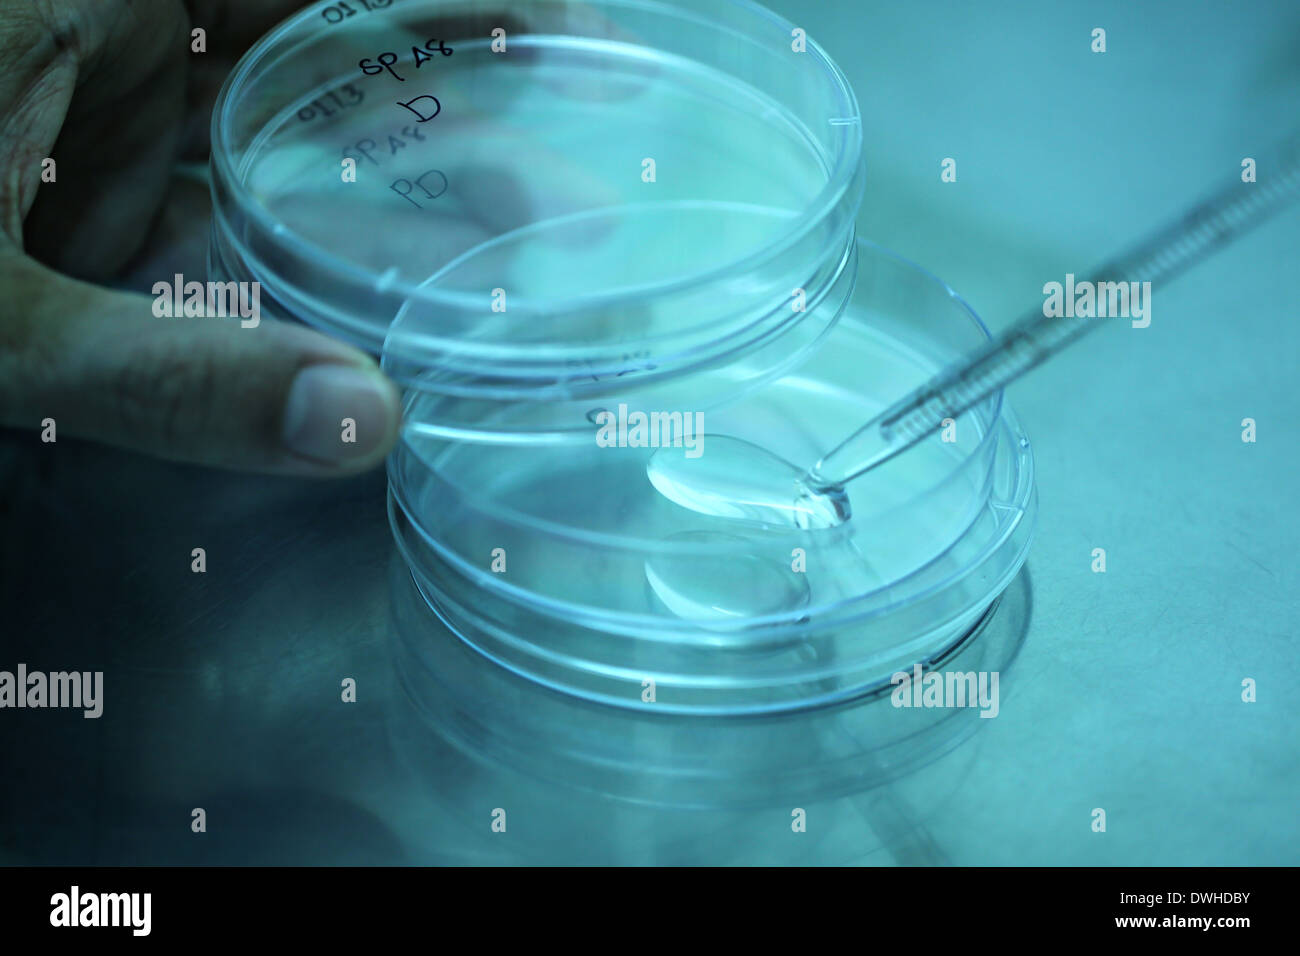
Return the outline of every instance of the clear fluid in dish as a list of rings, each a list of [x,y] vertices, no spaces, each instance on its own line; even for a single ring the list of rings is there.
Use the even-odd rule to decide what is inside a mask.
[[[848,497],[842,487],[815,488],[805,481],[805,470],[748,441],[725,435],[710,435],[705,439],[709,454],[690,459],[675,448],[660,448],[651,456],[646,469],[651,484],[668,499],[695,512],[726,518],[741,524],[815,530],[834,527],[849,519],[851,512]]]

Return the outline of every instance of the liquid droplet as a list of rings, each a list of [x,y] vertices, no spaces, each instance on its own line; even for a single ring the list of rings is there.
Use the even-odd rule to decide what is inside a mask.
[[[651,591],[665,607],[675,615],[712,630],[733,631],[747,627],[752,618],[797,611],[809,604],[810,592],[806,575],[793,571],[788,564],[753,552],[759,545],[739,537],[709,532],[686,532],[666,539],[671,543],[680,543],[685,553],[694,542],[716,545],[735,541],[735,550],[730,552],[693,555],[686,553],[653,555],[644,562],[645,577]]]
[[[659,448],[645,465],[649,481],[665,498],[693,511],[755,526],[813,530],[835,527],[852,516],[848,499],[842,488],[813,488],[804,482],[804,470],[754,443],[728,436],[706,435],[700,444],[701,453],[695,458],[687,457],[683,448]]]

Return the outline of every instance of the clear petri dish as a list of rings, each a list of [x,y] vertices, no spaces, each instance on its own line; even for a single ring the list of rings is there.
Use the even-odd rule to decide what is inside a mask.
[[[527,0],[496,11],[480,0],[353,0],[310,6],[260,40],[229,77],[214,112],[212,271],[218,278],[260,282],[266,312],[313,325],[381,354],[385,370],[406,388],[404,440],[389,461],[391,523],[429,623],[426,638],[405,641],[411,659],[433,670],[448,634],[479,658],[530,683],[597,705],[638,709],[650,681],[659,715],[762,715],[840,705],[878,692],[896,669],[940,657],[974,630],[1020,567],[1033,523],[1032,457],[1016,422],[997,395],[961,416],[954,433],[917,446],[849,485],[853,521],[820,531],[743,527],[669,502],[646,478],[651,448],[601,446],[594,423],[605,413],[679,415],[712,433],[747,439],[793,462],[808,463],[909,388],[988,336],[978,317],[938,279],[854,235],[863,182],[860,111],[841,70],[795,24],[744,0]]]
[[[974,627],[1021,567],[1032,531],[1035,503],[1029,442],[998,394],[966,412],[951,427],[847,485],[853,519],[829,529],[738,528],[729,519],[688,510],[662,496],[646,477],[653,448],[600,446],[591,427],[564,442],[530,445],[466,441],[424,433],[407,438],[390,463],[390,509],[395,535],[429,608],[458,638],[492,661],[535,682],[606,705],[638,709],[650,681],[659,713],[757,714],[835,704],[876,691],[898,670],[942,656]],[[707,431],[746,439],[795,462],[806,462],[989,334],[960,297],[928,272],[870,243],[858,242],[858,281],[851,301],[822,344],[785,373],[707,415]],[[436,396],[414,392],[409,403],[416,417]]]
[[[764,8],[740,1],[529,0],[493,6],[480,0],[368,0],[313,5],[285,22],[250,50],[223,88],[213,120],[214,227],[209,268],[222,278],[260,282],[266,308],[383,352],[388,373],[403,383],[441,397],[420,423],[446,434],[516,442],[586,427],[590,404],[635,382],[640,388],[759,352],[745,367],[756,380],[774,373],[832,324],[852,285],[853,222],[862,192],[861,128],[857,103],[839,68],[802,31]],[[736,380],[690,375],[697,405],[723,401]]]

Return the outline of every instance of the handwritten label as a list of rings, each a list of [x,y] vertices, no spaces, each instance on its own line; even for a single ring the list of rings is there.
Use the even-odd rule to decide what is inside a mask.
[[[417,186],[426,199],[435,199],[445,193],[448,187],[448,182],[444,173],[436,169],[431,169],[421,174],[413,180],[399,178],[391,184],[390,189],[407,201],[419,208],[424,208],[416,199],[412,199],[410,194]]]
[[[342,156],[360,161],[364,159],[377,166],[381,164],[382,153],[386,145],[389,158],[396,156],[399,150],[406,148],[410,145],[408,139],[414,142],[423,142],[428,139],[417,127],[406,125],[395,131],[391,131],[384,135],[382,143],[372,138],[364,138],[345,146],[342,151]],[[381,154],[377,158],[376,153]]]
[[[351,6],[349,2],[340,2],[324,8],[321,12],[322,17],[331,25],[338,24],[347,18],[355,15],[359,12]],[[391,6],[393,0],[351,0],[363,8],[363,13]]]
[[[349,83],[316,99],[311,100],[307,105],[298,110],[298,118],[305,123],[319,116],[330,117],[340,110],[360,104],[364,99],[364,93],[353,84]],[[340,97],[340,93],[347,94]]]
[[[393,68],[399,63],[399,55],[391,51],[385,51],[372,58],[362,58],[358,65],[364,75],[371,76],[377,75],[386,71],[400,82],[406,82],[405,78]],[[426,42],[423,48],[414,44],[411,48],[414,69],[419,70],[425,63],[434,59],[436,54],[452,56],[455,51],[438,38],[432,38]]]

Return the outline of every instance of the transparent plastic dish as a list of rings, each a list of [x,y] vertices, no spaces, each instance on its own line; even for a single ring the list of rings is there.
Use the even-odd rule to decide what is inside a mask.
[[[647,480],[648,447],[604,447],[595,440],[602,412],[680,414],[714,433],[750,440],[793,462],[809,463],[887,404],[988,335],[979,320],[940,280],[854,235],[864,178],[860,110],[840,69],[797,25],[745,0],[529,0],[495,8],[481,0],[353,0],[308,6],[258,42],[228,79],[214,112],[212,273],[220,279],[261,282],[263,309],[356,342],[381,356],[385,370],[405,388],[404,439],[389,461],[391,524],[429,619],[427,638],[403,637],[410,657],[433,669],[448,634],[479,658],[534,685],[600,706],[639,709],[651,685],[659,715],[756,715],[838,705],[877,693],[897,668],[940,658],[977,628],[1021,565],[1033,522],[1033,480],[1028,443],[999,395],[971,409],[946,433],[849,484],[853,520],[819,531],[745,528],[679,507]]]
[[[599,446],[591,427],[560,443],[512,445],[420,435],[403,443],[390,462],[390,510],[397,540],[431,609],[462,640],[496,663],[545,686],[610,705],[640,708],[647,682],[653,682],[657,712],[719,714],[799,709],[848,700],[886,685],[894,672],[940,656],[972,628],[1020,569],[1033,528],[1035,501],[1030,445],[999,394],[966,412],[953,426],[847,485],[854,517],[836,529],[737,529],[728,519],[689,511],[660,495],[645,475],[652,448]],[[805,461],[989,334],[966,304],[934,276],[872,244],[859,242],[856,292],[823,344],[785,374],[706,414],[707,430],[754,441],[792,461]],[[439,397],[413,391],[407,414],[419,419]]]
[[[1030,442],[998,395],[955,421],[951,443],[937,435],[848,487],[855,516],[838,530],[754,534],[679,508],[655,493],[643,471],[651,449],[596,449],[580,442],[502,456],[489,445],[423,438],[406,443],[391,463],[390,512],[402,559],[393,566],[393,649],[398,692],[389,719],[390,738],[419,788],[421,824],[406,835],[414,858],[457,862],[614,864],[943,863],[929,827],[955,797],[977,752],[964,744],[995,715],[974,707],[895,707],[895,674],[999,674],[1002,707],[1015,686],[1007,678],[1027,633],[1033,597],[1024,563],[1037,515]],[[927,272],[872,244],[859,242],[855,294],[822,347],[778,379],[716,412],[709,425],[776,447],[795,460],[989,334],[964,301]],[[509,808],[512,840],[492,840],[483,821],[485,807]],[[814,820],[807,839],[790,839],[792,813]],[[492,572],[495,548],[503,548],[506,566]],[[697,599],[675,601],[665,581]],[[792,568],[795,548],[804,549],[805,570]]]
[[[475,439],[494,429],[498,440],[586,427],[586,411],[616,384],[619,392],[689,376],[699,404],[720,399],[706,390],[736,382],[694,374],[748,355],[747,374],[759,379],[816,341],[841,308],[851,287],[854,220],[862,192],[861,127],[856,99],[836,65],[794,26],[756,4],[733,1],[528,0],[495,6],[480,0],[368,0],[310,6],[270,33],[243,58],[223,89],[213,120],[214,225],[209,269],[226,280],[260,281],[266,311],[305,322],[384,354],[388,372],[402,383],[446,397],[426,426]]]

